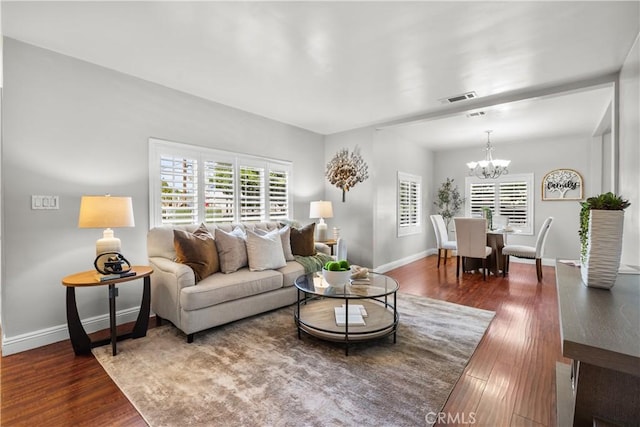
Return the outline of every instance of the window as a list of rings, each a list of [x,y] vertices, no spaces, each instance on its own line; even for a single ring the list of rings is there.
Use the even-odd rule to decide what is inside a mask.
[[[421,191],[421,177],[401,172],[398,172],[398,187],[397,192],[398,196],[397,207],[397,230],[398,237],[420,233],[421,231],[421,206],[422,202]]]
[[[465,216],[482,217],[483,208],[491,208],[493,215],[500,215],[508,218],[510,227],[521,230],[523,234],[533,234],[533,174],[504,175],[494,180],[489,181],[473,177],[467,177],[465,183],[466,193]]]
[[[159,140],[150,138],[149,161],[150,205],[150,225],[189,224],[252,221],[263,221],[285,219],[292,216],[290,197],[291,162],[286,162]]]

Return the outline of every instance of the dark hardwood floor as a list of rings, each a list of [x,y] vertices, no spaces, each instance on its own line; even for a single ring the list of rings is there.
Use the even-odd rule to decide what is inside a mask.
[[[454,257],[438,270],[435,255],[417,261],[387,273],[399,281],[401,292],[425,296],[494,311],[496,315],[440,415],[444,425],[510,426],[555,426],[555,362],[564,360],[561,355],[554,268],[545,266],[543,283],[537,283],[535,265],[511,263],[511,271],[507,278],[490,276],[485,283],[481,274],[465,274],[456,280]],[[0,360],[1,401],[0,426],[146,426],[145,422],[92,356],[75,356],[68,340],[21,353],[4,357]],[[132,325],[121,325],[122,330]],[[98,335],[105,336],[106,330]]]

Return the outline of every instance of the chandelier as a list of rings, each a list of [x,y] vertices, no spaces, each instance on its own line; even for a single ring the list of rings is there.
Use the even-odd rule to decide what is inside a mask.
[[[508,170],[507,168],[511,160],[493,159],[492,152],[495,149],[491,146],[490,137],[491,130],[487,130],[487,141],[485,149],[485,160],[475,161],[467,163],[469,170],[469,176],[475,176],[482,179],[494,179],[503,174],[508,174]]]

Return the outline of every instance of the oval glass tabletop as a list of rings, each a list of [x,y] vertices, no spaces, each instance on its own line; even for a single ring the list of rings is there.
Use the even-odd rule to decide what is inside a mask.
[[[392,278],[381,274],[369,272],[367,279],[356,279],[342,285],[329,285],[323,278],[321,273],[313,273],[300,276],[294,281],[295,286],[300,290],[309,294],[331,298],[351,298],[355,299],[380,297],[391,294],[397,291],[399,287],[398,282]]]

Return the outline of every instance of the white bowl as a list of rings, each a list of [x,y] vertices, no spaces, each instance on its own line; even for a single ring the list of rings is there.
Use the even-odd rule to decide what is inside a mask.
[[[352,273],[350,269],[348,269],[345,271],[333,271],[327,270],[323,268],[322,272],[324,278],[326,282],[333,286],[348,284]]]

